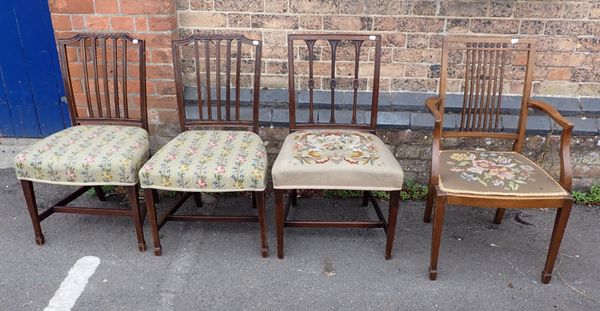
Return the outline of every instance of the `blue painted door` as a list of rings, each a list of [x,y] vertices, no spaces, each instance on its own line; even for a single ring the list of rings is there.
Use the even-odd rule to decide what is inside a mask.
[[[54,37],[47,0],[0,0],[0,137],[44,137],[63,129],[70,124],[67,105],[64,101],[64,92]]]

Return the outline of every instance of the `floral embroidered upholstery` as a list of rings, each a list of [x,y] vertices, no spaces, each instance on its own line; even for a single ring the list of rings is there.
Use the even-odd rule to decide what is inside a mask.
[[[198,131],[194,130],[181,133],[162,148],[142,167],[139,174],[142,188],[148,188],[178,191],[213,192],[248,191],[261,191],[265,189],[265,179],[267,164],[267,156],[265,147],[259,136],[253,132],[241,131]]]
[[[336,164],[345,161],[351,164],[373,164],[379,157],[378,151],[372,143],[373,137],[359,132],[329,131],[322,131],[317,134],[313,132],[303,132],[294,137],[295,141],[293,148],[293,156],[302,163],[313,164],[321,164],[330,161]]]
[[[445,164],[440,166],[440,175],[439,188],[445,192],[458,193],[527,196],[567,195],[567,193],[545,170],[521,154],[514,152],[463,151],[441,151],[440,156],[440,163]]]
[[[295,132],[286,137],[280,152],[273,166],[272,172],[274,187],[278,189],[345,189],[390,191],[402,189],[403,173],[402,169],[390,150],[377,136],[365,132],[349,130],[308,130]]]
[[[138,180],[138,170],[149,156],[149,148],[148,133],[143,128],[128,126],[100,125],[79,125],[64,130],[54,134],[36,143],[17,155],[15,159],[16,174],[19,179],[48,183],[70,185],[135,185]]]

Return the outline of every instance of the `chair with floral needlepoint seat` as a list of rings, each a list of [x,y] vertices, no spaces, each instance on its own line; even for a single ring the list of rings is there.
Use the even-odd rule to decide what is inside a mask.
[[[154,244],[154,253],[158,256],[163,253],[158,231],[169,221],[242,222],[258,222],[262,257],[268,257],[265,221],[265,179],[267,164],[266,149],[258,133],[259,94],[261,59],[261,42],[250,40],[241,35],[209,35],[196,34],[172,42],[176,88],[180,124],[182,132],[158,151],[140,170],[141,187],[145,189],[146,201]],[[174,214],[192,195],[198,206],[202,205],[201,193],[247,192],[253,192],[253,206],[257,207],[258,216],[208,215],[186,215]],[[155,203],[149,194],[153,189],[180,192],[180,196],[175,205],[158,220]],[[186,90],[193,90],[195,105],[186,105],[184,97]],[[248,100],[241,95],[247,93],[251,93]],[[242,103],[242,98],[246,103],[250,100],[249,106]],[[253,88],[241,88],[247,85]]]
[[[131,217],[134,223],[139,250],[144,251],[146,247],[143,234],[142,224],[145,214],[139,209],[138,188],[138,170],[149,157],[149,148],[145,80],[145,54],[144,41],[133,38],[126,34],[99,34],[81,33],[71,38],[58,40],[61,67],[71,119],[73,126],[45,138],[19,153],[15,159],[16,173],[21,182],[27,205],[33,225],[37,244],[42,245],[45,241],[40,222],[55,213],[66,213],[121,216]],[[93,187],[100,201],[106,200],[101,186],[121,186],[126,189],[130,209],[77,207],[68,204]],[[38,210],[32,182],[81,187],[79,189],[42,212]],[[133,94],[128,88],[134,88],[138,84],[140,89]]]
[[[573,199],[570,193],[572,179],[569,149],[570,139],[573,124],[563,117],[549,104],[530,98],[532,87],[533,69],[536,58],[534,41],[517,39],[472,37],[468,38],[445,38],[443,45],[439,96],[427,99],[425,103],[435,119],[433,136],[432,163],[424,221],[429,223],[434,213],[429,274],[430,280],[435,280],[438,272],[437,265],[446,204],[464,205],[497,209],[493,223],[500,224],[506,208],[558,208],[545,265],[542,274],[542,283],[550,282],[555,261],[570,213]],[[560,142],[560,177],[558,182],[541,167],[522,154],[529,108],[541,111],[563,128]],[[442,139],[463,138],[470,139],[485,138],[488,146],[492,139],[513,141],[512,151],[466,150],[442,150]],[[508,85],[512,93],[520,86],[522,92],[520,112],[516,132],[509,130],[510,116],[502,116],[502,102],[508,100],[503,94]],[[459,105],[450,104],[446,92],[451,82],[455,88],[459,86],[463,92]],[[455,108],[457,113],[445,116],[450,120],[456,120],[457,131],[443,130],[445,110]]]
[[[284,258],[284,227],[347,227],[382,228],[386,233],[385,259],[391,259],[400,194],[403,182],[403,170],[389,148],[376,136],[380,62],[381,50],[381,37],[372,35],[334,34],[293,34],[288,36],[289,100],[289,120],[291,133],[286,137],[272,169],[276,206],[277,253],[279,258]],[[287,220],[290,206],[296,206],[297,189],[334,189],[363,191],[363,207],[371,202],[377,215],[378,220],[349,221]],[[308,109],[306,120],[298,120],[296,90],[298,85],[308,87],[306,102]],[[329,83],[330,102],[320,107],[315,102],[315,89],[320,81]],[[371,191],[385,191],[390,193],[389,212],[387,221]],[[343,60],[339,64],[349,72],[350,77],[336,77],[336,59]],[[367,89],[365,77],[359,77],[360,72],[373,73],[367,77],[372,83],[371,92],[358,92]],[[352,110],[336,111],[344,97],[348,99],[347,106]],[[343,84],[350,86],[352,90],[341,92]],[[371,55],[372,62],[365,62],[367,53]],[[283,196],[288,192],[288,201],[284,205]],[[295,65],[300,73],[296,77]]]

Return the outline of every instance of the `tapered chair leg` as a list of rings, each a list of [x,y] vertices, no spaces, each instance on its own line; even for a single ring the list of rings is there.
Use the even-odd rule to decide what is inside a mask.
[[[369,191],[363,191],[362,206],[365,207],[368,205],[369,201]]]
[[[290,194],[290,198],[292,206],[297,206],[297,200],[298,194],[296,189],[293,189]]]
[[[435,199],[436,198],[435,187],[430,186],[429,188],[428,195],[426,201],[426,208],[425,208],[423,221],[426,223],[430,223]]]
[[[387,260],[391,259],[394,240],[395,238],[395,232],[398,212],[400,191],[390,191],[389,209],[388,218],[386,232],[387,237],[386,241],[386,245],[385,258]]]
[[[155,204],[159,202],[159,197],[158,190],[154,189],[152,189],[152,197],[154,201]]]
[[[144,193],[146,200],[146,205],[148,216],[148,220],[151,228],[152,238],[153,238],[154,252],[155,256],[162,256],[162,250],[159,237],[156,210],[155,204],[152,193],[152,189],[144,189]]]
[[[265,194],[264,190],[259,192],[255,192],[254,194],[256,202],[257,209],[258,215],[259,228],[259,232],[261,244],[261,254],[263,258],[268,257],[269,253],[266,235],[265,212]]]
[[[493,223],[497,224],[501,224],[505,213],[505,209],[503,208],[498,208],[496,211],[495,216],[493,222]]]
[[[194,191],[193,195],[196,206],[197,207],[201,207],[203,206],[202,197],[201,193],[195,192]]]
[[[275,215],[276,225],[277,247],[277,256],[280,260],[284,258],[284,199],[283,201],[284,190],[276,189],[274,190],[275,198]]]
[[[37,208],[37,205],[34,192],[33,183],[30,181],[25,180],[21,180],[21,183],[27,206],[30,216],[35,234],[35,238],[36,244],[41,245],[45,244],[45,239],[42,231]]]
[[[432,231],[431,253],[429,271],[429,276],[430,280],[436,280],[438,271],[437,268],[438,258],[440,247],[442,228],[444,219],[445,209],[447,199],[444,195],[436,198],[435,202],[434,213],[434,221]]]
[[[106,199],[105,193],[104,192],[102,188],[102,186],[94,186],[94,189],[98,199],[101,201],[105,201]]]
[[[552,277],[552,273],[554,268],[555,261],[559,251],[561,243],[568,220],[572,207],[572,201],[569,201],[563,205],[563,207],[558,209],[554,225],[549,248],[545,265],[542,275],[541,281],[545,284],[549,283]]]
[[[126,187],[128,192],[128,197],[129,201],[136,233],[137,238],[138,242],[138,249],[142,252],[146,250],[146,246],[144,237],[143,228],[142,214],[140,210],[138,192],[138,185]]]

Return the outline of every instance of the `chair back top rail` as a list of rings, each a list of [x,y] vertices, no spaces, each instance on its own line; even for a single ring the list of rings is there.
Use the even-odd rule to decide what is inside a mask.
[[[441,98],[440,111],[443,112],[449,80],[449,73],[454,81],[460,83],[462,94],[462,107],[459,129],[455,131],[442,131],[442,137],[462,137],[500,138],[516,140],[512,148],[516,151],[521,151],[524,138],[528,107],[527,103],[531,95],[532,85],[533,69],[536,57],[535,52],[535,40],[481,37],[446,37],[443,42],[439,97]],[[503,132],[500,116],[502,105],[503,94],[509,86],[509,92],[514,92],[515,86],[522,87],[522,99],[517,132],[513,133]],[[516,76],[515,80],[507,80]]]
[[[71,119],[73,125],[87,124],[106,124],[139,126],[148,130],[147,111],[146,81],[145,44],[144,40],[134,38],[125,33],[79,33],[72,37],[57,40],[59,52],[61,71],[66,92]],[[84,102],[85,106],[79,106],[78,102]],[[132,105],[132,101],[138,102],[140,105]]]
[[[377,126],[377,117],[381,55],[381,36],[377,35],[347,34],[292,34],[288,35],[289,119],[290,131],[301,129],[320,129],[335,128],[363,130],[374,132]],[[339,85],[340,77],[336,75],[336,64],[338,60],[338,52],[341,47],[346,47],[350,49],[348,59],[344,59],[344,63],[352,62],[353,70],[349,75],[351,80],[352,94],[351,114],[349,122],[343,123],[336,119],[336,89]],[[315,88],[318,88],[315,77],[316,73],[315,64],[317,49],[327,47],[331,53],[328,76],[323,79],[323,89],[328,88],[330,93],[329,121],[321,122],[318,117],[315,105]],[[296,80],[295,61],[296,57],[295,42],[299,47],[306,48],[308,64],[307,77],[308,99],[308,118],[306,123],[297,122],[296,111],[298,105],[296,97]],[[357,115],[358,97],[361,80],[360,75],[360,64],[368,61],[360,61],[370,52],[365,47],[365,41],[374,44],[373,58],[369,65],[373,65],[373,74],[368,77],[372,82],[372,93],[370,107],[370,115],[366,114],[368,119],[364,124],[359,123]],[[324,75],[324,70],[320,70],[320,75]],[[319,65],[325,64],[322,61]]]
[[[176,91],[181,131],[199,127],[212,128],[231,127],[248,128],[258,133],[260,89],[261,57],[262,43],[256,40],[251,40],[242,35],[228,34],[194,34],[184,38],[172,41],[172,45]],[[252,90],[252,98],[250,118],[243,119],[241,99],[242,86],[249,86]],[[197,99],[195,118],[190,117],[192,113],[186,110],[184,91],[185,86],[195,88]]]

